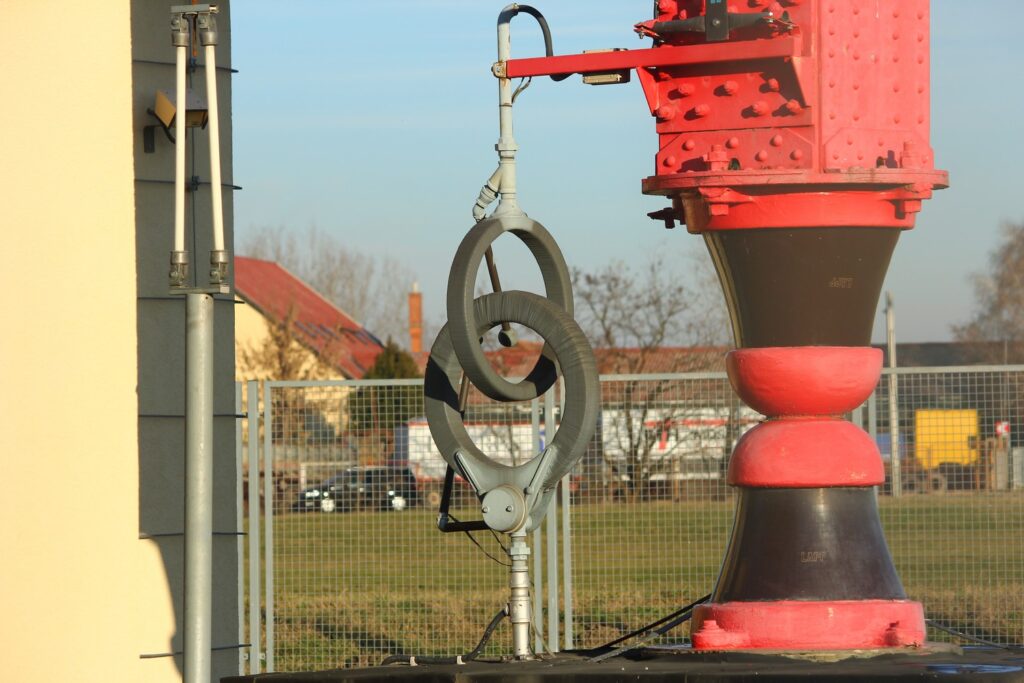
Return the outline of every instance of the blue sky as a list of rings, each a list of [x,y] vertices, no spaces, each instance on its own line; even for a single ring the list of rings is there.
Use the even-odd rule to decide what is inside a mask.
[[[480,187],[496,166],[497,84],[489,70],[496,57],[495,19],[504,3],[475,0],[305,1],[286,4],[246,0],[232,4],[233,78],[234,181],[246,189],[236,194],[235,228],[239,242],[260,227],[302,232],[314,226],[362,252],[391,255],[410,266],[424,291],[425,315],[436,324],[444,321],[444,295],[450,258],[472,222],[470,210]],[[986,267],[987,253],[997,245],[1001,221],[1023,220],[1024,96],[1019,69],[1024,65],[1024,47],[1017,34],[1024,23],[1024,5],[1012,0],[985,0],[975,3],[932,0],[932,141],[939,167],[950,170],[951,186],[927,202],[914,230],[902,236],[885,285],[896,298],[898,338],[902,341],[948,340],[950,325],[968,318],[973,300],[969,275]],[[642,261],[653,251],[677,254],[678,278],[689,279],[690,252],[703,250],[700,240],[682,230],[666,231],[644,214],[663,207],[665,200],[640,194],[640,180],[652,173],[657,138],[638,83],[607,87],[584,86],[577,77],[558,83],[538,78],[516,103],[520,204],[556,236],[570,264],[593,270],[615,259]],[[630,27],[649,16],[650,0],[533,0],[551,24],[556,54],[598,48],[643,46]],[[495,244],[504,287],[539,290],[539,278],[523,247],[510,237]],[[513,21],[513,56],[541,55],[541,33],[527,16]],[[884,340],[879,313],[874,337]]]

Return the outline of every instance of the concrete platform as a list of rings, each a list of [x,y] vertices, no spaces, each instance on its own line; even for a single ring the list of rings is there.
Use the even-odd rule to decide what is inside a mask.
[[[394,665],[356,669],[341,669],[318,672],[266,674],[222,679],[224,683],[274,682],[283,683],[338,683],[348,681],[470,682],[477,681],[511,681],[524,683],[610,681],[725,681],[732,683],[739,681],[926,681],[960,679],[974,681],[1024,681],[1024,650],[944,647],[915,652],[889,650],[885,651],[798,653],[700,652],[678,647],[643,648],[599,663],[589,662],[583,652],[568,652],[530,662],[475,661],[462,665]]]

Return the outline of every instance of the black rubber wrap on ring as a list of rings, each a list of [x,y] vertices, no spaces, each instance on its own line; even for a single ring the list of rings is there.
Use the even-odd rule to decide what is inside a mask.
[[[558,429],[546,448],[556,459],[541,485],[542,490],[550,490],[568,473],[585,451],[597,425],[600,393],[596,360],[586,337],[575,321],[556,303],[532,293],[517,290],[485,295],[475,300],[472,312],[476,321],[475,338],[504,321],[519,323],[537,332],[545,339],[557,358],[564,380],[564,408]],[[502,481],[511,481],[510,471],[530,468],[532,461],[514,467],[492,460],[477,448],[468,434],[459,411],[459,387],[463,370],[453,348],[449,322],[440,332],[431,349],[424,380],[425,410],[431,434],[445,461],[465,476],[455,456],[459,451],[468,462],[483,471],[502,472]]]
[[[493,241],[506,232],[514,234],[528,247],[537,262],[543,279],[546,296],[563,309],[571,321],[574,309],[570,274],[563,255],[551,234],[539,223],[525,216],[487,218],[476,224],[467,234],[456,252],[450,272],[447,293],[448,328],[453,347],[464,372],[478,389],[491,399],[501,401],[527,401],[543,395],[557,380],[558,371],[551,353],[549,337],[542,335],[547,342],[535,366],[523,380],[515,384],[501,377],[491,366],[484,354],[479,342],[481,332],[474,318],[474,292],[477,274],[486,251]],[[492,322],[514,322],[510,320],[497,320]]]

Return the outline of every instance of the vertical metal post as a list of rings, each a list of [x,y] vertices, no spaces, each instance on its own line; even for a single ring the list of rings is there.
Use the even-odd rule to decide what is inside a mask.
[[[533,555],[533,608],[532,613],[535,632],[535,651],[540,652],[544,647],[543,636],[544,629],[543,618],[543,609],[542,546],[542,534],[540,526],[533,531],[532,545]],[[540,407],[538,399],[532,399],[531,404],[531,419],[532,435],[535,453],[540,453],[543,447],[540,429]]]
[[[574,645],[573,621],[574,617],[573,606],[572,559],[571,528],[570,522],[571,500],[571,474],[567,474],[561,479],[562,499],[562,541],[563,563],[564,645],[564,650],[572,650]]]
[[[514,215],[522,213],[517,204],[516,171],[515,155],[518,148],[513,136],[513,121],[512,117],[513,95],[511,78],[498,78],[499,92],[499,126],[500,136],[495,148],[498,153],[500,174],[498,187],[500,195],[499,206],[494,213],[504,215],[510,213]],[[512,4],[499,15],[497,31],[497,44],[498,62],[506,62],[511,56],[510,20],[518,11],[517,7],[511,11]]]
[[[558,558],[557,496],[552,496],[545,519],[546,544],[548,623],[548,649],[552,652],[559,652]],[[545,394],[544,413],[544,421],[546,442],[550,443],[556,430],[554,412],[554,391],[550,390]]]
[[[528,561],[529,551],[526,541],[526,533],[524,528],[511,533],[509,552],[511,563],[509,616],[512,623],[513,635],[513,649],[514,657],[519,660],[533,659],[533,654],[530,647],[530,607]]]
[[[897,365],[895,331],[895,314],[892,295],[887,291],[885,312],[886,318],[886,331],[890,373],[888,378],[889,384],[890,463],[891,467],[891,495],[898,498],[902,493],[901,455],[899,449],[899,415],[898,392],[898,378],[895,372]]]
[[[261,643],[262,634],[260,610],[261,601],[260,596],[261,582],[260,559],[260,517],[259,430],[259,390],[257,381],[248,381],[247,386],[248,456],[248,492],[249,508],[248,512],[249,526],[248,532],[249,548],[249,629],[250,655],[249,674],[260,673],[262,648]]]
[[[207,293],[188,293],[186,297],[186,414],[185,569],[184,642],[184,682],[189,683],[209,683],[211,674],[212,584],[213,436],[213,346],[214,298]]]
[[[236,517],[235,521],[236,537],[236,591],[237,624],[238,662],[238,675],[244,675],[246,670],[245,663],[247,652],[241,645],[247,642],[245,638],[245,595],[244,580],[245,574],[244,499],[242,478],[243,466],[242,419],[243,399],[243,388],[241,382],[235,382],[235,437],[236,451],[235,455],[236,503]]]
[[[274,672],[274,648],[275,644],[274,621],[274,538],[273,534],[274,498],[274,484],[273,423],[272,398],[273,386],[267,381],[264,385],[264,508],[265,532],[264,550],[265,564],[265,671]]]

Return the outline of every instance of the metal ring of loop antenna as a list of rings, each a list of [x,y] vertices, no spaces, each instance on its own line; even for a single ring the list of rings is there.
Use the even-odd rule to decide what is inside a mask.
[[[444,459],[470,482],[480,495],[503,484],[513,484],[533,499],[531,509],[539,509],[561,478],[568,473],[584,452],[596,428],[599,409],[599,388],[597,367],[593,352],[578,324],[557,304],[536,294],[518,291],[507,291],[482,296],[474,301],[472,313],[475,322],[474,339],[504,321],[519,323],[535,331],[544,338],[556,358],[565,382],[565,405],[558,430],[540,455],[518,466],[510,466],[492,460],[475,445],[468,434],[459,410],[459,386],[463,369],[454,349],[450,323],[442,328],[431,350],[424,381],[425,410],[431,434]]]
[[[450,272],[447,293],[448,327],[452,345],[465,374],[478,389],[492,399],[500,401],[526,401],[542,395],[557,381],[558,373],[550,346],[550,337],[542,334],[547,342],[537,362],[526,378],[517,383],[510,382],[499,375],[488,362],[480,345],[480,326],[474,316],[474,289],[477,273],[485,253],[493,241],[506,232],[516,235],[529,249],[538,263],[548,298],[561,308],[572,323],[573,301],[570,275],[563,255],[551,234],[539,223],[525,216],[491,217],[479,222],[469,231],[457,250]],[[513,322],[509,319],[490,322]]]

